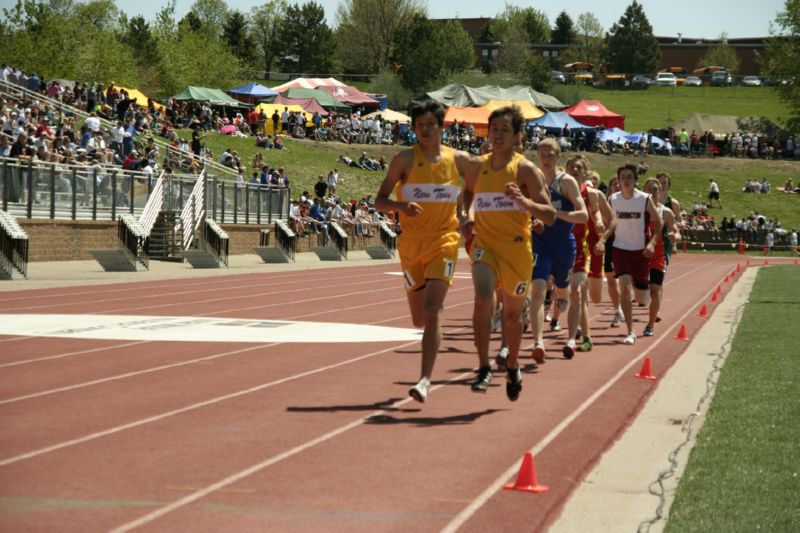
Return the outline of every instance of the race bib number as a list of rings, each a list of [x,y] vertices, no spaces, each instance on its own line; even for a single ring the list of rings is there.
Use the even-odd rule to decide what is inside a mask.
[[[522,282],[518,283],[514,291],[517,296],[523,296],[527,294],[528,286],[528,282]]]
[[[473,259],[476,261],[480,261],[483,256],[485,252],[483,249],[476,249],[473,254]]]
[[[448,279],[452,279],[454,271],[454,265],[453,261],[449,260],[446,260],[444,264],[444,274]]]

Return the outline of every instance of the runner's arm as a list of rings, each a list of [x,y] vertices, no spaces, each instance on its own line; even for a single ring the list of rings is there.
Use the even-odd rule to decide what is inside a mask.
[[[588,213],[583,199],[580,194],[580,190],[576,180],[571,176],[567,175],[562,178],[562,188],[568,198],[574,207],[573,211],[556,211],[556,218],[569,223],[578,224],[586,224],[588,221]]]
[[[409,216],[414,216],[422,212],[422,208],[417,202],[403,202],[390,199],[390,196],[398,183],[404,179],[410,167],[411,151],[407,150],[396,154],[390,164],[385,177],[378,190],[375,200],[375,208],[382,211],[399,211]]]
[[[518,200],[536,218],[546,224],[551,225],[555,222],[556,217],[556,213],[555,209],[552,205],[542,172],[534,164],[527,160],[525,160],[519,163],[517,179],[521,187],[521,192],[526,193]]]

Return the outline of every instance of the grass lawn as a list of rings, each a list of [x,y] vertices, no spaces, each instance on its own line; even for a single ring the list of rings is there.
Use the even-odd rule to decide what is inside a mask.
[[[688,207],[693,201],[704,201],[707,197],[708,179],[712,177],[719,183],[724,209],[713,208],[713,216],[720,221],[725,216],[743,217],[753,211],[781,219],[783,227],[800,229],[800,195],[768,194],[747,194],[740,192],[747,177],[768,178],[774,187],[782,187],[788,177],[793,177],[796,183],[800,183],[800,163],[789,161],[770,161],[724,158],[713,159],[655,156],[645,158],[650,167],[646,176],[653,176],[660,171],[669,171],[673,177],[673,192],[675,197]],[[287,139],[285,143],[289,152],[256,149],[253,139],[245,139],[209,134],[204,140],[217,157],[228,147],[237,150],[249,171],[255,151],[260,150],[270,167],[284,166],[291,181],[292,193],[296,198],[303,190],[312,191],[318,175],[327,175],[330,170],[337,168],[344,179],[339,190],[340,196],[346,200],[353,198],[359,199],[368,194],[375,194],[385,173],[365,171],[346,167],[336,161],[338,156],[345,153],[355,160],[363,149],[374,157],[383,154],[389,159],[403,147],[346,145],[337,142],[319,143],[311,141]],[[617,155],[607,156],[588,154],[591,167],[599,171],[604,180],[615,173],[618,167],[626,163],[637,163],[639,159]],[[186,130],[181,133],[189,139],[190,133]],[[535,154],[528,154],[529,158],[535,158]]]
[[[705,423],[699,434],[670,512],[666,530],[670,532],[746,531],[791,532],[800,530],[800,458],[797,451],[800,438],[800,398],[797,385],[800,378],[800,361],[793,334],[800,307],[800,268],[792,265],[761,269],[719,380],[716,393]]]
[[[615,90],[586,87],[581,89],[583,99],[600,100],[609,110],[625,115],[625,130],[632,132],[657,128],[665,128],[686,119],[694,113],[741,116],[764,116],[775,122],[788,118],[789,109],[778,97],[775,91],[768,87],[665,87],[651,87],[645,90]]]

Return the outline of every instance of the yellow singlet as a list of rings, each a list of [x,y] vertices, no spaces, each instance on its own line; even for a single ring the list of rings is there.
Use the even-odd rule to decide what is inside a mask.
[[[475,188],[475,194],[473,202],[476,235],[488,243],[505,243],[529,241],[531,236],[530,215],[513,201],[505,195],[505,187],[508,182],[517,183],[517,169],[524,156],[515,152],[508,164],[499,170],[492,170],[492,154],[485,155],[482,163],[479,176]]]

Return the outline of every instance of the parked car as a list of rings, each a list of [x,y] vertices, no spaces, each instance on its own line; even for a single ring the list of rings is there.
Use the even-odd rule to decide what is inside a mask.
[[[743,77],[741,81],[741,86],[757,87],[762,85],[762,81],[757,76],[749,75]]]
[[[788,84],[788,81],[784,79],[772,77],[768,77],[763,80],[762,85],[767,86],[783,86]]]
[[[647,76],[643,75],[635,75],[631,81],[631,86],[641,88],[646,88],[650,86],[653,82],[651,78]]]
[[[656,76],[655,84],[658,86],[671,86],[673,87],[677,85],[676,76],[672,72],[659,72]]]
[[[694,87],[698,87],[702,86],[702,81],[699,77],[695,76],[689,76],[684,80],[684,85],[688,87],[690,86]]]
[[[566,78],[565,76],[562,72],[558,71],[551,71],[551,79],[554,83],[565,84],[566,82]]]
[[[713,86],[732,86],[732,79],[731,74],[727,71],[719,71],[712,73],[710,84]]]

